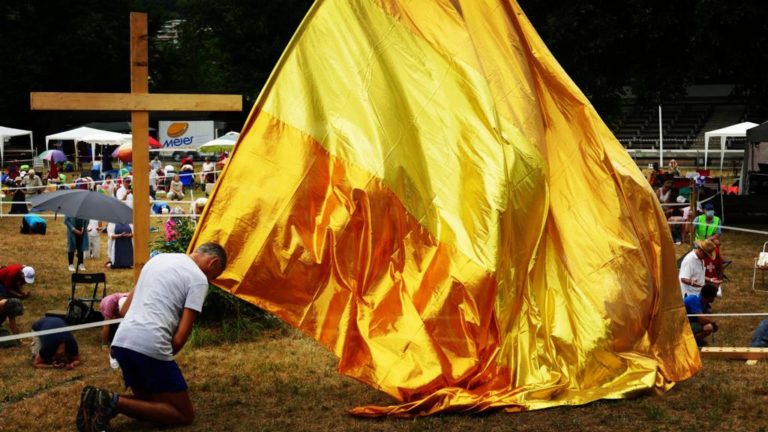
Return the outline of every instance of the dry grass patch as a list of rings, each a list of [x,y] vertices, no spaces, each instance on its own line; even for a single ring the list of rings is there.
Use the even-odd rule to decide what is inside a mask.
[[[336,372],[337,360],[317,343],[287,328],[266,331],[254,340],[237,343],[212,343],[221,328],[196,329],[196,343],[187,346],[177,358],[187,378],[198,418],[188,431],[482,431],[565,431],[574,430],[607,431],[685,431],[722,430],[756,431],[768,429],[768,361],[750,367],[739,361],[706,360],[703,372],[660,396],[642,394],[631,400],[600,401],[587,405],[513,414],[499,412],[475,416],[445,415],[413,419],[363,419],[350,416],[347,410],[358,405],[395,403],[387,396]],[[117,391],[123,388],[119,372],[109,368],[106,353],[100,349],[97,329],[76,333],[84,362],[74,371],[34,370],[27,347],[0,350],[0,431],[72,431],[80,390],[88,383]],[[49,233],[45,236],[25,236],[18,234],[19,218],[1,218],[0,235],[6,246],[0,253],[0,263],[21,262],[36,266],[39,281],[34,285],[20,324],[25,330],[48,309],[62,308],[69,294],[69,273],[66,269],[64,222],[49,220]],[[752,234],[729,232],[723,237],[723,254],[734,262],[727,272],[732,281],[725,286],[725,296],[714,303],[715,312],[765,312],[768,294],[751,291],[753,260],[767,238]],[[746,346],[760,318],[721,318],[715,345]],[[128,290],[132,286],[132,270],[106,270],[109,292]],[[113,421],[115,431],[159,430],[150,425],[120,416]],[[101,263],[88,261],[89,270],[102,270]],[[686,249],[680,245],[677,252],[682,255]]]

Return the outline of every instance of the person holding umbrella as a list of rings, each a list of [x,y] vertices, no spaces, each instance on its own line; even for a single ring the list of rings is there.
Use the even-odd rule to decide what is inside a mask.
[[[67,242],[68,268],[70,272],[75,272],[75,267],[73,263],[75,252],[77,252],[78,267],[78,271],[85,271],[84,260],[84,251],[88,251],[88,243],[87,228],[89,223],[89,219],[82,219],[70,216],[65,216],[64,223],[67,228]]]

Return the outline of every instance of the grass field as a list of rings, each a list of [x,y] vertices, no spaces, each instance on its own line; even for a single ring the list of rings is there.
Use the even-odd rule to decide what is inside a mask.
[[[499,412],[476,416],[447,415],[413,419],[360,419],[348,415],[349,408],[370,404],[391,404],[396,401],[364,385],[336,373],[336,359],[316,343],[288,328],[271,329],[247,341],[236,343],[215,343],[218,328],[197,328],[190,344],[176,357],[188,381],[197,419],[186,431],[429,431],[434,430],[479,431],[562,431],[579,430],[602,431],[697,431],[719,430],[752,431],[768,430],[768,360],[749,367],[742,361],[706,360],[702,372],[663,395],[641,395],[631,400],[601,401],[587,405],[513,414]],[[121,391],[120,373],[109,368],[107,353],[100,348],[98,329],[77,332],[84,364],[73,371],[33,369],[28,346],[0,350],[0,431],[74,431],[74,417],[81,389],[86,383]],[[0,264],[19,262],[35,266],[38,273],[20,323],[24,331],[47,310],[64,307],[68,295],[70,274],[66,268],[66,243],[63,219],[50,220],[47,236],[19,235],[19,218],[0,218]],[[725,285],[725,296],[714,304],[715,312],[765,312],[768,294],[751,291],[753,261],[767,237],[730,231],[723,238],[724,257],[734,261],[727,272],[731,281]],[[721,318],[715,346],[745,346],[760,318]],[[106,270],[109,292],[130,290],[133,277],[131,270]],[[156,430],[153,426],[120,416],[112,422],[115,431]],[[85,262],[89,271],[102,271],[105,259]],[[106,239],[102,239],[102,254],[104,258]],[[685,246],[678,246],[678,254],[684,254]]]

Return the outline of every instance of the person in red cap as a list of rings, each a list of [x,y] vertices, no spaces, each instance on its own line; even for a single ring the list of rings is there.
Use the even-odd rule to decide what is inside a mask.
[[[28,290],[22,290],[24,284],[33,284],[35,280],[35,272],[34,268],[20,264],[12,264],[0,268],[0,298],[13,298],[26,299],[30,294]]]

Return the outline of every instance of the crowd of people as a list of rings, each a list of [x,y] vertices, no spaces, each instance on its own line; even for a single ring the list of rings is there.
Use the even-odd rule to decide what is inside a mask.
[[[39,176],[33,168],[13,162],[8,165],[2,176],[2,184],[13,196],[10,214],[24,214],[21,225],[21,232],[27,234],[46,234],[48,222],[35,213],[30,213],[26,201],[30,196],[60,189],[87,189],[113,197],[132,207],[134,198],[132,177],[130,167],[123,168],[119,171],[111,170],[111,165],[104,164],[98,159],[94,161],[93,177],[103,176],[102,180],[95,181],[92,177],[80,177],[68,182],[60,164],[51,163],[44,179]],[[185,213],[178,205],[171,207],[169,203],[178,203],[188,196],[195,197],[187,191],[199,185],[206,196],[217,177],[217,170],[221,169],[227,157],[225,153],[216,163],[209,157],[205,158],[199,176],[195,176],[193,159],[189,156],[181,160],[178,173],[173,165],[164,165],[156,155],[150,163],[150,193],[152,201],[151,210],[156,214],[168,214],[169,218],[163,225],[167,239],[174,238],[176,219]],[[108,268],[129,268],[133,266],[133,224],[106,223],[100,221],[66,217],[68,270],[73,271],[86,271],[84,259],[101,259],[101,236],[107,235],[107,259],[104,266]],[[193,218],[201,214],[207,201],[207,197],[202,196],[191,201],[188,212]]]
[[[13,203],[10,214],[26,214],[28,210],[25,200],[30,196],[55,190],[76,188],[96,190],[108,196],[113,196],[130,205],[133,199],[131,188],[130,164],[119,170],[113,169],[98,157],[92,163],[90,175],[74,176],[69,182],[62,163],[49,163],[47,173],[41,176],[35,169],[15,161],[11,162],[0,175],[0,185],[13,196]],[[194,159],[189,155],[180,160],[178,169],[173,165],[164,165],[159,156],[155,156],[150,163],[149,178],[150,194],[153,199],[167,199],[173,201],[182,201],[191,189],[200,188],[206,195],[216,180],[228,157],[227,153],[222,153],[216,162],[210,157],[205,157],[200,172],[196,174]]]
[[[658,163],[654,163],[648,179],[668,219],[673,240],[679,245],[691,238],[693,247],[679,262],[679,282],[684,304],[697,345],[704,346],[708,344],[708,338],[719,330],[717,323],[708,316],[716,299],[723,296],[723,282],[726,278],[724,270],[729,261],[724,260],[721,247],[722,225],[720,217],[716,215],[716,209],[711,200],[706,200],[693,211],[690,203],[690,197],[682,194],[675,184],[689,185],[695,180],[698,173],[682,178],[678,163],[671,159],[667,172],[660,170]],[[757,328],[752,340],[752,347],[768,347],[768,320],[764,320]]]
[[[190,254],[160,254],[151,258],[144,267],[134,289],[129,292],[112,294],[102,298],[99,307],[104,319],[123,318],[122,323],[102,326],[101,333],[102,348],[108,351],[109,361],[121,370],[126,387],[132,391],[128,394],[120,394],[88,385],[82,390],[75,420],[78,431],[107,430],[112,418],[120,414],[166,426],[183,425],[193,422],[194,413],[186,381],[174,357],[186,344],[198,315],[202,310],[209,283],[223,272],[227,264],[226,251],[216,243],[204,243]],[[29,343],[32,353],[32,367],[74,370],[82,361],[78,343],[73,333],[67,329],[68,322],[57,316],[44,316],[33,322],[31,330],[44,333],[36,337]],[[24,314],[24,301],[30,297],[28,286],[35,283],[35,269],[19,263],[0,267],[0,337],[21,333],[18,317]],[[12,349],[20,346],[18,339],[0,342],[0,348]],[[4,328],[6,320],[10,331]]]

